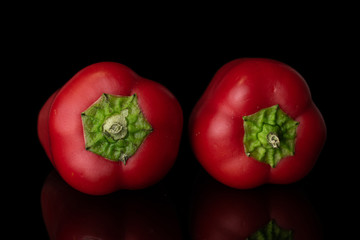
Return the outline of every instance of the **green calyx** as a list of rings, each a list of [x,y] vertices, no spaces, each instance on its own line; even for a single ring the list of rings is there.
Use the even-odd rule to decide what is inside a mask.
[[[128,159],[135,153],[141,144],[152,130],[151,126],[145,118],[138,105],[136,94],[129,96],[118,96],[103,93],[100,98],[81,114],[83,126],[85,142],[85,149],[112,161],[121,161],[125,164]]]
[[[273,220],[271,220],[268,224],[251,235],[250,237],[246,238],[246,240],[292,240],[293,238],[293,231],[291,230],[287,230],[282,228]]]
[[[243,117],[244,123],[244,139],[243,139],[246,155],[262,162],[266,163],[275,168],[281,159],[295,154],[295,146],[296,130],[299,123],[295,121],[280,109],[279,105],[275,105],[268,108],[262,109],[254,114]]]

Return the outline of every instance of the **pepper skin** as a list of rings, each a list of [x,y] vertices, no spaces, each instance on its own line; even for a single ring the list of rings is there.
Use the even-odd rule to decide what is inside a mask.
[[[161,180],[173,165],[177,155],[181,136],[183,121],[182,110],[176,98],[163,86],[153,81],[140,77],[130,69],[122,64],[111,62],[101,62],[89,66],[80,71],[61,88],[49,98],[39,113],[38,122],[38,135],[48,157],[63,179],[74,188],[85,193],[95,195],[101,195],[110,193],[120,189],[138,189],[147,187]]]
[[[231,61],[219,69],[203,95],[194,108],[190,118],[189,127],[189,132],[192,148],[198,160],[207,172],[217,180],[231,187],[242,189],[254,188],[266,183],[283,184],[288,184],[299,180],[306,176],[313,167],[325,142],[326,136],[326,127],[322,116],[312,100],[309,88],[302,76],[286,64],[273,60],[267,59],[245,58]],[[254,132],[245,133],[249,129]],[[251,126],[245,126],[248,122]]]

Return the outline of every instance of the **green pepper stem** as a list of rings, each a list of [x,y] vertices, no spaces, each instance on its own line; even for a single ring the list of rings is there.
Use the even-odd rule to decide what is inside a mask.
[[[130,157],[135,154],[138,149],[147,136],[152,131],[152,127],[147,121],[138,104],[136,94],[129,96],[120,96],[107,94],[103,93],[101,97],[85,110],[81,115],[83,126],[85,145],[85,149],[111,161],[121,161],[125,165]]]
[[[272,132],[271,132],[267,135],[267,139],[268,143],[272,146],[272,148],[276,149],[280,147],[280,140],[277,134]]]
[[[119,114],[112,115],[112,116],[106,119],[103,125],[103,130],[104,134],[108,134],[112,139],[117,140],[122,139],[126,136],[127,132],[127,123],[126,118],[128,115],[128,109],[125,109]]]
[[[279,105],[275,105],[270,107],[262,109],[255,113],[243,117],[244,123],[244,148],[246,155],[264,163],[268,164],[272,167],[276,167],[280,160],[288,156],[293,156],[295,152],[295,146],[296,130],[299,124],[299,123],[295,121],[280,109]]]

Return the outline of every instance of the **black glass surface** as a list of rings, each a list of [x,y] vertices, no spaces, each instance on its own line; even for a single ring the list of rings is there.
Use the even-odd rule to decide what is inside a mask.
[[[11,151],[11,157],[4,156],[2,168],[3,204],[5,231],[11,234],[11,239],[21,239],[32,237],[39,239],[241,239],[265,227],[271,221],[288,223],[288,230],[302,232],[305,239],[341,239],[345,236],[357,236],[357,218],[355,197],[358,187],[357,155],[349,157],[348,152],[357,150],[349,147],[350,138],[345,137],[344,132],[358,131],[347,105],[341,102],[347,94],[344,87],[351,88],[353,82],[345,76],[347,65],[342,53],[347,51],[331,39],[332,31],[321,33],[295,30],[276,38],[266,31],[262,36],[250,39],[242,35],[231,36],[213,30],[204,35],[194,30],[173,31],[158,37],[157,33],[145,32],[141,38],[130,39],[125,33],[119,33],[114,37],[105,36],[101,41],[92,41],[87,38],[74,38],[68,33],[57,34],[55,30],[44,35],[45,28],[33,32],[33,37],[20,46],[19,56],[8,71],[11,77],[6,80],[15,84],[3,100],[11,108],[13,114],[4,114],[5,123],[3,127],[8,133],[3,136],[9,144],[3,145],[3,151]],[[168,88],[177,98],[183,108],[184,118],[184,128],[179,153],[175,164],[165,178],[150,188],[135,191],[121,190],[110,195],[94,197],[76,191],[66,184],[56,172],[47,157],[37,137],[37,115],[47,98],[81,69],[90,64],[103,61],[115,61],[126,65],[142,76],[159,82]],[[193,154],[188,139],[188,120],[192,109],[217,70],[227,62],[240,57],[263,57],[281,61],[293,67],[305,78],[310,88],[313,100],[323,114],[328,130],[327,140],[314,168],[305,178],[296,183],[283,186],[266,185],[252,190],[238,190],[229,188],[212,179],[200,165]]]

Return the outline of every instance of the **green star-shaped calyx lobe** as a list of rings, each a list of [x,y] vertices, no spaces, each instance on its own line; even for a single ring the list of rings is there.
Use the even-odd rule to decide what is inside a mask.
[[[107,159],[113,161],[121,161],[125,164],[130,157],[135,154],[137,150],[148,135],[152,131],[152,127],[143,114],[138,104],[137,96],[136,94],[129,96],[120,96],[107,94],[103,93],[100,98],[81,114],[83,126],[86,150],[90,151]]]
[[[291,156],[295,154],[295,148],[296,130],[299,124],[290,117],[283,111],[280,108],[278,104],[270,107],[262,109],[254,114],[243,117],[244,135],[243,144],[244,142],[245,153],[249,156],[261,162],[267,163],[272,167],[276,167],[280,160],[288,156]]]

